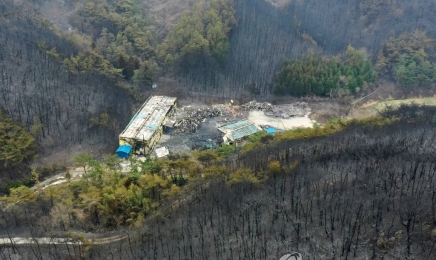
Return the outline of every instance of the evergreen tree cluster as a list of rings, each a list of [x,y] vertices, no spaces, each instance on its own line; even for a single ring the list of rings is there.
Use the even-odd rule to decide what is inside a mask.
[[[27,132],[23,127],[15,124],[10,117],[0,110],[0,164],[6,168],[17,165],[28,159],[32,158],[33,155],[35,155],[35,141],[34,137]]]
[[[405,89],[411,90],[417,87],[434,86],[435,82],[436,72],[436,65],[428,60],[425,52],[421,50],[412,55],[408,54],[402,54],[399,59],[398,63],[396,64],[395,69],[394,75],[398,85]]]
[[[236,25],[235,10],[233,5],[233,1],[225,0],[213,0],[208,3],[201,2],[194,5],[192,9],[184,13],[179,23],[174,26],[170,32],[164,43],[158,46],[158,56],[160,61],[167,65],[177,64],[178,61],[189,62],[194,65],[198,60],[209,56],[213,57],[216,61],[222,64],[230,51],[230,47],[228,37],[230,32]]]
[[[76,60],[83,60],[79,57],[87,56],[88,64],[93,64],[98,65],[85,70],[97,70],[107,74],[120,76],[129,81],[133,79],[136,70],[136,74],[141,74],[148,73],[146,79],[153,76],[141,66],[143,62],[148,64],[154,55],[155,45],[155,34],[150,23],[143,12],[140,1],[136,0],[113,0],[109,1],[97,0],[90,0],[83,4],[79,9],[77,13],[81,20],[82,30],[93,35],[96,41],[91,44],[91,51],[83,51],[78,53],[77,57],[71,57],[64,60],[64,64],[71,69],[71,64],[77,63]],[[141,84],[150,84],[150,82],[140,81],[145,75],[137,75],[136,83]],[[106,60],[102,62],[98,62],[102,58]],[[82,21],[86,24],[82,25]],[[100,66],[103,62],[104,66]],[[69,69],[73,72],[77,71]],[[92,62],[97,59],[97,62]]]
[[[412,33],[406,33],[402,34],[397,38],[391,38],[387,41],[383,43],[382,48],[378,54],[375,68],[379,74],[383,74],[392,75],[395,70],[395,66],[398,62],[401,55],[405,54],[412,55],[421,50],[425,53],[431,52],[434,47],[434,40],[428,37],[425,32],[420,31],[416,31]]]
[[[316,95],[325,96],[333,92],[342,89],[354,93],[365,83],[371,83],[375,82],[376,78],[371,64],[368,60],[364,51],[357,50],[349,45],[346,51],[343,61],[338,57],[329,58],[329,57],[312,54],[302,60],[286,61],[276,76],[274,86],[274,94],[279,95],[287,94],[294,96]]]
[[[435,83],[434,77],[436,76],[436,64],[430,59],[434,54],[435,40],[428,37],[425,32],[420,31],[416,31],[413,33],[401,34],[398,38],[391,39],[383,44],[383,47],[378,56],[376,67],[379,74],[388,76],[393,78],[397,83],[401,87],[405,90],[412,90],[418,88],[429,87],[433,87]]]
[[[15,124],[11,118],[0,109],[0,192],[7,189],[9,184],[10,186],[12,181],[16,181],[17,179],[21,179],[30,172],[28,164],[29,160],[36,154],[36,149],[35,138],[25,130],[22,126]]]
[[[140,86],[151,86],[161,67],[178,69],[179,61],[191,61],[194,65],[199,58],[211,57],[216,61],[222,64],[230,50],[228,38],[230,31],[236,24],[234,4],[232,0],[216,0],[197,3],[191,9],[183,14],[180,20],[172,29],[166,37],[156,31],[155,25],[144,12],[140,0],[91,0],[81,5],[77,12],[79,22],[77,26],[85,32],[93,35],[96,41],[89,44],[92,50],[84,51],[65,59],[64,63],[72,73],[83,71],[96,70],[111,75],[119,76]],[[106,61],[100,61],[103,56]]]
[[[113,67],[109,61],[104,58],[101,54],[95,51],[91,51],[87,52],[80,52],[75,56],[71,55],[71,58],[65,58],[63,63],[68,69],[70,73],[75,74],[82,72],[92,72],[94,71],[111,75],[121,75],[121,69],[117,69]]]

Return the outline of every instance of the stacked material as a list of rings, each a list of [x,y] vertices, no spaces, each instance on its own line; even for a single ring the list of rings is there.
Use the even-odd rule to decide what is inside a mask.
[[[270,116],[282,118],[287,119],[285,118],[296,117],[303,117],[307,114],[309,110],[309,105],[305,102],[296,102],[292,104],[274,106],[273,110],[265,112],[265,115]]]
[[[265,102],[258,102],[254,100],[252,101],[251,101],[240,106],[242,107],[246,110],[255,110],[268,111],[272,111],[273,109],[273,105],[269,103]]]
[[[207,118],[217,117],[218,116],[222,116],[223,114],[221,110],[217,108],[212,108],[206,107],[208,108],[203,108],[192,110],[194,111],[189,112],[182,118],[177,121],[174,125],[174,127],[173,134],[184,133],[194,133],[202,122]]]

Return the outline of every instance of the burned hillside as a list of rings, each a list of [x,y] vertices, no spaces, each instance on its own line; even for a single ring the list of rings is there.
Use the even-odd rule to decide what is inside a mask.
[[[433,130],[436,122],[436,108],[414,106],[386,112],[385,117],[342,122],[346,127],[334,135],[284,141],[267,145],[248,153],[238,153],[219,163],[226,165],[226,173],[214,179],[197,179],[190,190],[171,200],[166,209],[147,221],[143,226],[124,232],[124,239],[91,246],[87,250],[80,245],[43,245],[48,251],[32,246],[35,254],[46,259],[80,255],[83,259],[105,259],[112,257],[123,259],[242,259],[275,259],[291,251],[298,251],[307,259],[360,259],[375,258],[396,259],[400,258],[433,259],[436,253],[433,249],[435,241],[435,202],[434,191],[436,187],[434,154],[436,134]],[[228,181],[236,175],[245,176],[250,169],[258,174],[270,176],[261,183],[246,179],[235,183]],[[33,222],[7,222],[23,228]],[[13,212],[3,211],[5,218]],[[38,231],[43,227],[33,226]],[[118,237],[121,233],[115,233],[114,237]],[[64,246],[71,247],[69,252]],[[1,227],[7,227],[3,221]]]
[[[280,167],[263,186],[243,183],[229,187],[224,181],[217,181],[210,185],[199,185],[190,202],[178,201],[177,214],[155,221],[141,234],[142,240],[134,245],[123,244],[126,258],[144,257],[149,258],[173,255],[177,260],[187,256],[192,259],[220,258],[277,259],[280,255],[289,251],[300,251],[305,259],[360,259],[375,258],[396,259],[400,258],[427,259],[434,258],[436,253],[432,249],[435,242],[435,202],[434,192],[436,188],[434,155],[436,135],[433,130],[436,119],[436,110],[432,108],[403,108],[398,112],[388,112],[395,122],[385,125],[359,123],[350,125],[347,129],[331,137],[308,140],[293,140],[242,155],[228,163],[228,167],[238,169],[249,167],[258,171],[265,170],[271,161],[280,161]],[[141,247],[144,251],[127,250]]]
[[[2,0],[0,6],[0,196],[0,221],[0,260],[23,259],[194,259],[278,259],[289,252],[299,252],[304,259],[436,259],[436,26],[436,1],[331,0]],[[381,104],[380,99],[404,97],[412,105],[391,109],[399,100]],[[435,107],[413,105],[415,96],[433,96],[419,101]],[[371,117],[354,119],[358,115]]]

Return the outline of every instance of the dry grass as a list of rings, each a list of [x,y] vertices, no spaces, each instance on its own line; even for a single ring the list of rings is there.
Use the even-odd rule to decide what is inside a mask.
[[[361,106],[357,106],[351,109],[349,116],[351,118],[360,118],[367,117],[373,115],[377,113],[377,111],[382,111],[389,107],[395,108],[400,106],[402,104],[412,104],[412,103],[420,105],[436,106],[436,96],[431,97],[419,98],[398,99],[376,100],[371,100]]]
[[[434,97],[416,98],[403,99],[393,100],[389,100],[381,101],[365,107],[369,109],[381,111],[387,108],[388,107],[394,107],[392,108],[398,107],[403,104],[412,104],[412,103],[420,105],[436,106],[436,96],[432,96]]]
[[[366,103],[361,106],[361,108],[365,108],[373,106],[378,103],[380,102],[378,101],[370,101]]]

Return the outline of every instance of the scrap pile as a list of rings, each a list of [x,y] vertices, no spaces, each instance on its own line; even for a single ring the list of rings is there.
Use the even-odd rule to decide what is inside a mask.
[[[178,120],[174,125],[174,129],[172,133],[174,134],[187,133],[194,133],[202,122],[207,118],[210,118],[220,116],[223,114],[221,110],[217,108],[212,108],[206,107],[208,108],[204,108],[196,109],[187,113],[184,117]]]
[[[272,111],[268,112],[265,112],[266,115],[271,116],[283,118],[296,117],[302,117],[306,115],[309,109],[308,103],[304,102],[295,102],[295,103],[288,105],[278,105],[274,107]]]
[[[291,105],[297,108],[305,109],[305,110],[309,108],[309,106],[307,102],[296,102]]]
[[[269,111],[273,111],[273,107],[274,108],[272,104],[265,102],[258,102],[254,100],[252,101],[251,101],[240,106],[242,107],[246,110],[254,110]]]

